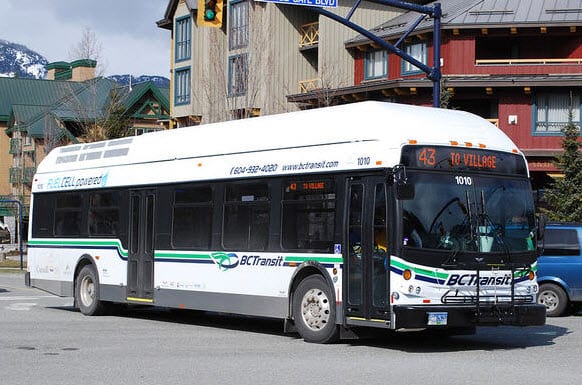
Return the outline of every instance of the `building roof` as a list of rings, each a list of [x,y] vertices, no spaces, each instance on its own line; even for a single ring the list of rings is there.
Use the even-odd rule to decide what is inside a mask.
[[[177,7],[179,0],[170,0],[167,6],[164,14],[164,18],[156,22],[157,26],[160,28],[171,30],[173,29],[173,16]],[[198,9],[198,4],[196,0],[184,0],[185,3],[190,11]]]
[[[503,87],[507,88],[516,87],[574,87],[582,84],[582,74],[555,74],[527,75],[509,75],[505,74],[495,75],[476,75],[447,75],[443,76],[443,80],[446,87],[460,88],[469,87]],[[319,100],[321,94],[326,92],[333,97],[341,97],[345,95],[364,95],[368,98],[373,99],[386,99],[382,92],[383,90],[400,88],[432,88],[433,84],[431,80],[424,78],[398,79],[384,79],[371,82],[365,82],[358,85],[342,87],[332,90],[320,90],[316,89],[306,93],[288,95],[287,99],[291,102],[307,103],[315,100]]]
[[[9,120],[12,106],[16,104],[21,104],[41,106],[49,106],[68,93],[75,92],[80,87],[79,83],[71,82],[30,79],[0,77],[0,121],[8,122]]]
[[[517,28],[543,26],[547,27],[558,26],[582,26],[582,0],[566,0],[562,1],[552,0],[441,0],[426,4],[427,8],[437,3],[441,3],[442,10],[441,29],[505,28],[509,26]],[[413,12],[406,12],[370,30],[383,39],[396,38],[404,34],[413,23],[419,18],[420,14]],[[414,29],[414,34],[432,31],[433,25],[433,19],[426,18]],[[345,42],[347,47],[353,47],[370,41],[365,37],[361,35]]]
[[[32,137],[41,138],[45,135],[46,120],[66,122],[79,122],[101,118],[105,107],[111,101],[111,94],[114,89],[121,90],[122,101],[127,111],[131,111],[135,104],[140,102],[147,93],[158,102],[165,111],[169,111],[169,90],[157,88],[153,82],[146,82],[134,85],[131,89],[127,86],[120,86],[113,80],[100,77],[80,82],[10,78],[0,78],[0,121],[5,121],[8,127],[5,131],[9,136],[14,128],[25,132]],[[51,127],[58,128],[60,137],[64,135],[72,139],[73,135],[60,125],[51,124]],[[169,118],[165,114],[159,118]]]

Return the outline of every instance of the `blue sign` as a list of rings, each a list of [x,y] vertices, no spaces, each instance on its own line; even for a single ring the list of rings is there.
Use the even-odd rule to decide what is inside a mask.
[[[293,5],[309,6],[316,7],[337,7],[338,3],[338,0],[256,0],[254,1],[269,2]]]

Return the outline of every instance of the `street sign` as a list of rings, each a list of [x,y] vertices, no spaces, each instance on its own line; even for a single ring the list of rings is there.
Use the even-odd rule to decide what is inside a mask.
[[[254,1],[266,2],[270,2],[283,4],[296,5],[306,6],[319,7],[338,7],[338,0],[256,0]]]

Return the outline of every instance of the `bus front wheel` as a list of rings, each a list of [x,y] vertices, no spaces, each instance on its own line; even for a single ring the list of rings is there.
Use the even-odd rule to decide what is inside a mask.
[[[335,322],[336,316],[335,304],[333,298],[332,292],[322,276],[318,275],[312,275],[301,281],[296,290],[293,301],[293,312],[296,329],[306,342],[321,343],[329,343],[337,340],[339,329]]]
[[[97,273],[93,265],[85,265],[80,271],[78,276],[77,276],[75,288],[75,301],[82,314],[92,316],[101,315],[105,313],[105,306],[101,300],[100,302],[99,283]]]

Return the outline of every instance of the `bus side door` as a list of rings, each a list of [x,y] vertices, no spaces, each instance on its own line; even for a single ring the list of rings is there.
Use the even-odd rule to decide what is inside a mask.
[[[388,192],[386,188],[385,177],[373,176],[352,178],[348,183],[347,206],[347,232],[344,245],[347,245],[347,287],[344,291],[344,302],[347,315],[369,319],[389,319],[389,296],[388,292],[389,284],[389,261],[387,229],[388,221]]]
[[[130,191],[129,249],[128,258],[127,297],[128,301],[148,303],[153,303],[154,281],[154,266],[155,212],[156,190],[148,189]]]

